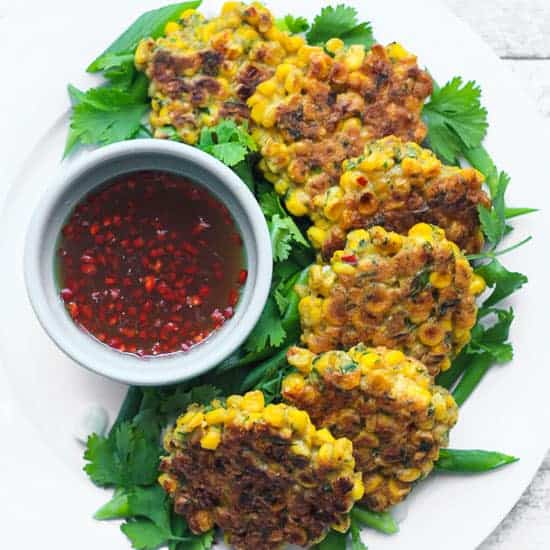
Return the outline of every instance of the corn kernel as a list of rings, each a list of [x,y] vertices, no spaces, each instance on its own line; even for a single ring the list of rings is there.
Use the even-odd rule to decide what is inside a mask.
[[[311,370],[312,366],[312,362],[315,356],[312,352],[304,348],[300,348],[294,346],[289,349],[287,353],[287,359],[288,363],[298,369],[301,373],[305,374],[309,374]]]
[[[265,111],[267,107],[267,101],[262,99],[253,106],[250,114],[255,123],[261,124],[264,116]]]
[[[241,2],[233,1],[229,1],[224,3],[221,10],[221,14],[224,15],[228,15],[232,13],[233,12],[238,12],[241,5]]]
[[[242,396],[238,395],[232,395],[227,398],[227,407],[234,408],[239,408],[242,402],[243,398]]]
[[[418,223],[409,229],[408,234],[409,237],[414,237],[422,239],[429,242],[433,242],[433,235],[432,226],[428,224],[424,223]]]
[[[318,249],[322,246],[326,236],[326,231],[315,226],[311,226],[307,231],[308,238],[313,246]]]
[[[311,454],[310,448],[302,441],[296,441],[292,443],[291,447],[291,451],[296,455],[304,457],[309,457]]]
[[[207,412],[205,415],[205,419],[208,425],[220,424],[224,423],[227,415],[226,409],[220,407],[211,411]]]
[[[306,430],[310,422],[308,414],[304,411],[292,408],[288,409],[288,419],[292,428],[299,433],[304,433]]]
[[[365,494],[370,494],[377,490],[383,482],[383,477],[378,474],[373,474],[369,475],[365,475],[363,479],[364,489]]]
[[[210,427],[202,437],[200,441],[201,447],[208,450],[215,450],[219,445],[221,441],[221,433],[219,429],[214,428]]]
[[[470,292],[476,295],[480,294],[484,291],[486,287],[486,283],[484,279],[479,275],[478,274],[474,274],[469,289]]]
[[[439,289],[446,288],[451,284],[452,280],[452,273],[446,273],[432,272],[429,277],[429,281],[432,286]]]
[[[336,262],[332,265],[333,271],[339,275],[354,275],[356,271],[356,268],[350,264],[345,262]]]
[[[256,87],[256,91],[266,96],[272,96],[275,92],[277,88],[277,86],[274,80],[275,79],[269,79],[263,82],[262,82]]]
[[[177,489],[178,483],[173,477],[168,474],[161,474],[158,479],[158,483],[163,487],[166,492],[170,494],[174,493]]]
[[[333,54],[334,54],[344,49],[345,45],[343,41],[341,39],[337,38],[332,38],[327,41],[325,45],[326,50]]]
[[[354,501],[357,501],[361,499],[364,495],[365,491],[364,486],[361,475],[359,474],[358,474],[354,481],[354,483],[352,491],[352,497]]]
[[[398,479],[403,482],[407,483],[411,483],[417,480],[421,476],[421,471],[417,468],[405,468],[400,471],[397,474]]]
[[[420,341],[424,344],[428,346],[435,346],[441,342],[445,336],[445,332],[439,323],[432,322],[427,322],[418,327],[418,337]]]
[[[352,457],[353,450],[352,443],[349,439],[345,438],[340,438],[335,441],[334,446],[334,450],[333,457],[335,461],[342,461],[347,460]]]
[[[290,213],[296,216],[302,216],[308,213],[307,196],[304,196],[303,192],[295,190],[291,191],[285,201],[285,204]]]
[[[284,425],[285,421],[284,409],[279,405],[269,404],[265,409],[263,413],[263,417],[268,424],[276,428],[280,428]]]
[[[193,414],[190,420],[189,420],[182,426],[182,430],[184,433],[188,433],[192,431],[201,425],[204,419],[204,414],[201,412],[197,412]]]
[[[181,26],[177,23],[173,21],[168,21],[170,22],[167,22],[164,28],[164,33],[165,35],[169,35],[174,34],[181,30]]]
[[[390,44],[386,47],[386,51],[390,59],[398,61],[406,59],[411,57],[411,55],[400,43],[395,42]]]
[[[387,352],[384,358],[388,366],[394,366],[405,361],[405,355],[400,351],[396,350],[392,350],[388,352]]]
[[[261,412],[264,408],[265,404],[263,392],[259,391],[252,391],[245,394],[240,404],[240,408],[248,412]]]
[[[187,9],[181,12],[180,17],[180,19],[185,19],[189,17],[190,17],[196,13],[197,13],[196,9],[195,9],[189,8],[191,9]]]
[[[283,380],[282,387],[282,392],[290,395],[301,394],[305,386],[305,380],[300,374],[296,373],[292,373]]]
[[[293,66],[287,63],[281,63],[277,68],[275,72],[275,76],[279,81],[284,82],[289,73],[293,70]]]
[[[329,443],[324,443],[320,448],[318,452],[318,461],[321,466],[328,467],[332,466],[333,462],[333,455],[334,449],[333,444]]]
[[[446,357],[440,362],[439,367],[442,372],[443,372],[447,370],[451,367],[451,360],[447,357]]]
[[[313,437],[313,442],[316,446],[320,446],[326,443],[334,443],[335,439],[327,428],[323,428],[316,431]]]
[[[363,63],[365,56],[365,48],[361,45],[351,45],[348,50],[344,62],[349,71],[352,71],[360,69]]]

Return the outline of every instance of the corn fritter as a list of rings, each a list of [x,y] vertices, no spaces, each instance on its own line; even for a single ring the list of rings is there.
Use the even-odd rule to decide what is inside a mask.
[[[273,75],[277,66],[304,45],[304,39],[278,30],[275,26],[272,14],[259,3],[246,4],[239,2],[226,2],[222,8],[220,16],[207,20],[197,10],[185,10],[178,21],[166,24],[165,35],[155,40],[151,38],[140,41],[135,53],[135,63],[137,68],[145,73],[150,81],[151,111],[150,122],[156,138],[172,137],[175,130],[179,139],[192,145],[197,141],[201,128],[216,125],[221,119],[231,118],[239,122],[248,120],[250,113],[246,100],[254,93],[256,86]]]
[[[344,247],[346,234],[349,230],[381,225],[387,230],[405,233],[416,223],[425,222],[444,228],[447,237],[468,253],[480,252],[483,244],[477,206],[490,207],[490,200],[482,189],[483,177],[476,169],[443,165],[431,151],[411,142],[405,142],[393,136],[367,143],[361,157],[344,161],[342,174],[338,186],[331,187],[313,199],[311,217],[314,224],[309,230],[308,235],[312,243],[321,250],[324,257],[329,258],[334,251]]]
[[[457,422],[458,408],[448,390],[434,385],[426,367],[415,359],[405,356],[402,352],[381,347],[370,348],[360,344],[347,351],[331,351],[317,355],[306,349],[295,347],[288,350],[287,361],[299,371],[283,379],[282,394],[287,402],[308,412],[316,425],[329,430],[337,437],[347,437],[352,441],[357,470],[362,473],[365,493],[361,502],[373,510],[382,511],[404,499],[417,481],[430,473],[438,457],[440,448],[447,445],[449,431]]]
[[[346,248],[335,252],[329,264],[317,263],[310,268],[308,286],[304,290],[299,305],[303,333],[302,341],[315,353],[339,349],[346,349],[361,342],[370,346],[380,346],[400,350],[425,364],[433,376],[449,368],[451,360],[470,339],[470,330],[475,325],[477,309],[474,297],[486,288],[483,279],[473,273],[471,266],[455,244],[445,238],[444,232],[436,226],[422,223],[413,226],[405,236],[378,227],[351,231],[347,237]]]
[[[224,529],[227,542],[239,550],[266,550],[282,548],[286,543],[308,546],[323,539],[330,527],[344,532],[349,526],[348,513],[354,502],[363,497],[362,474],[356,473],[351,442],[346,438],[334,439],[327,429],[316,430],[307,413],[285,404],[265,405],[262,392],[254,391],[241,396],[230,396],[226,402],[215,401],[208,407],[193,405],[177,420],[176,425],[165,437],[165,447],[169,455],[161,461],[160,483],[173,499],[175,512],[184,516],[194,533],[206,532],[216,525]]]
[[[361,44],[346,48],[340,39],[331,39],[326,47],[332,54],[326,53],[323,48],[305,45],[297,51],[296,56],[279,65],[273,77],[260,84],[248,101],[253,121],[256,125],[252,133],[261,150],[262,159],[259,165],[267,179],[273,183],[276,191],[285,197],[285,204],[292,215],[301,216],[311,213],[314,198],[339,182],[342,161],[361,155],[365,142],[389,135],[395,135],[410,141],[421,142],[426,135],[426,128],[420,117],[422,106],[432,89],[431,77],[418,68],[415,56],[396,43],[387,46],[375,45],[367,52]]]

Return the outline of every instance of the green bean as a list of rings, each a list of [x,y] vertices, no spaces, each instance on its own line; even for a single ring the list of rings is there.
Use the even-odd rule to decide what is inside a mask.
[[[253,369],[246,377],[241,386],[241,391],[245,392],[251,389],[265,377],[268,377],[281,367],[286,363],[286,354],[290,346],[285,346],[273,356]]]
[[[470,473],[477,473],[489,471],[515,462],[519,460],[519,458],[498,452],[478,450],[441,449],[439,458],[435,465],[436,469],[440,471]]]
[[[324,540],[314,547],[317,550],[345,550],[347,543],[347,534],[341,533],[334,531],[330,531],[327,535]]]
[[[469,356],[463,351],[454,359],[450,368],[446,371],[442,372],[437,376],[436,381],[437,384],[446,388],[450,389],[462,375],[467,368],[469,363],[471,362],[471,356]]]
[[[465,370],[464,374],[452,393],[457,404],[460,406],[465,402],[475,389],[494,362],[492,355],[488,353],[481,353],[473,358],[471,362]]]
[[[127,393],[118,413],[117,417],[111,428],[110,433],[113,433],[118,426],[124,422],[132,420],[139,411],[143,397],[143,393],[140,387],[134,386],[130,386],[127,391]]]
[[[309,276],[310,265],[309,265],[300,272],[292,289],[288,304],[281,322],[283,327],[287,333],[287,338],[290,337],[289,332],[297,331],[295,337],[300,333],[300,320],[298,308],[300,300],[300,296],[294,287],[297,286],[302,286],[306,284]]]
[[[365,526],[369,527],[385,534],[396,534],[399,530],[398,525],[389,512],[376,512],[360,507],[356,505],[352,510],[351,514],[353,519]]]

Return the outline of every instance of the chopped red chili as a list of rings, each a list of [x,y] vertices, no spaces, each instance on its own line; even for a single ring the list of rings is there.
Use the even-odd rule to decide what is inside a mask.
[[[60,238],[59,259],[60,296],[73,320],[97,339],[118,350],[142,356],[156,355],[188,350],[205,339],[233,315],[248,274],[243,267],[244,255],[242,241],[235,223],[226,207],[204,188],[176,175],[157,171],[143,171],[121,176],[79,203],[63,228]]]

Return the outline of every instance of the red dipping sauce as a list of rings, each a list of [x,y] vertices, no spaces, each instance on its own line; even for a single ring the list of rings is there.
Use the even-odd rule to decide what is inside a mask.
[[[247,275],[244,265],[244,251],[241,236],[227,208],[204,188],[177,175],[158,171],[141,171],[120,176],[108,183],[99,191],[86,197],[74,210],[63,228],[60,238],[58,268],[61,298],[75,323],[105,344],[121,351],[143,356],[149,356],[184,351],[201,342],[232,317]]]

